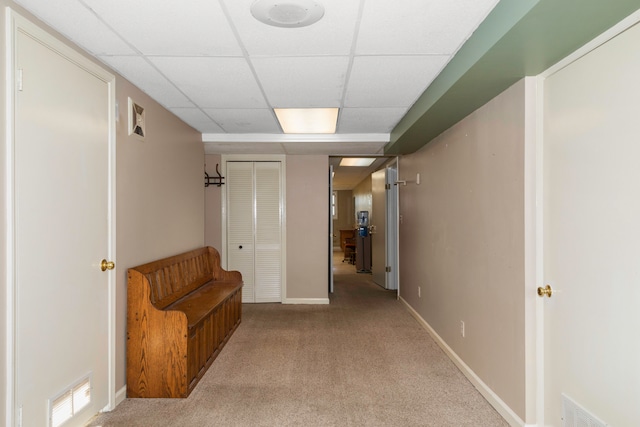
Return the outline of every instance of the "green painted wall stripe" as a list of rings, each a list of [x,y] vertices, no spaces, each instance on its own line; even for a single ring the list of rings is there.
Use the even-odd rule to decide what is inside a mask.
[[[391,141],[385,148],[385,154],[407,154],[415,151],[525,76],[537,75],[640,8],[640,0],[619,0],[613,1],[591,0],[541,0],[536,2],[512,0],[502,0],[433,83],[423,94],[391,133]]]

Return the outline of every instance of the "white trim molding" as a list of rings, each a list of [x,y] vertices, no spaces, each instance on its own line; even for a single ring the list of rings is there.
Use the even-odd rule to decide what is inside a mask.
[[[326,305],[330,304],[329,298],[288,298],[283,300],[282,304],[289,304],[293,305],[297,304],[300,305],[304,304],[309,305]]]
[[[115,406],[119,405],[121,403],[126,399],[127,395],[127,387],[126,385],[117,391],[115,398]]]
[[[527,426],[521,418],[486,384],[480,378],[446,343],[424,319],[409,305],[407,301],[400,297],[400,301],[405,305],[409,312],[418,322],[432,337],[445,353],[474,386],[504,419],[512,426]]]
[[[202,142],[216,142],[239,143],[245,142],[256,143],[276,143],[299,142],[372,142],[389,143],[391,134],[295,134],[224,134],[202,133]]]

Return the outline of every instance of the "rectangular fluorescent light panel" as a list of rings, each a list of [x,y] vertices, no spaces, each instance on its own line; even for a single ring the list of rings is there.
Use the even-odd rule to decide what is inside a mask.
[[[285,134],[331,134],[335,133],[339,108],[275,108],[274,110],[280,124]]]
[[[340,162],[340,166],[351,166],[366,167],[371,165],[376,159],[374,158],[343,158]]]

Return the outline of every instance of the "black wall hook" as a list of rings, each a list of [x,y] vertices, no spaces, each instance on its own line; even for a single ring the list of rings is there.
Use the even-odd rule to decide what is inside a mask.
[[[216,164],[216,172],[218,176],[216,176],[210,177],[206,171],[205,172],[205,188],[211,186],[209,185],[214,185],[218,187],[220,187],[225,184],[224,181],[225,177],[222,176],[219,171],[219,164]]]

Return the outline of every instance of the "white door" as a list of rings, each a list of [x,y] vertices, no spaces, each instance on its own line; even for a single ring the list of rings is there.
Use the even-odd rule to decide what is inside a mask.
[[[334,218],[333,214],[334,204],[336,209],[338,201],[336,194],[336,198],[334,201],[333,186],[333,165],[330,165],[329,170],[329,193],[328,191],[329,199],[329,210],[328,214],[329,230],[328,260],[328,266],[329,290],[329,294],[334,292],[333,258],[334,242],[334,231],[333,224]]]
[[[253,162],[226,162],[226,172],[227,240],[227,269],[241,271],[243,279],[242,302],[255,302],[254,257],[254,232],[255,228],[254,209],[254,183]]]
[[[574,416],[578,425],[598,426],[603,424],[585,422],[588,416],[614,426],[638,425],[640,418],[640,367],[639,313],[640,293],[640,115],[640,27],[636,25],[605,44],[551,75],[544,82],[544,238],[544,281],[555,291],[550,298],[544,298],[544,425],[561,426],[563,400],[569,412],[564,417]]]
[[[255,174],[255,221],[255,302],[281,302],[282,276],[282,200],[281,177],[281,162],[255,162],[254,166]]]
[[[109,81],[95,75],[96,65],[88,64],[89,72],[83,65],[86,61],[34,27],[30,35],[23,28],[15,32],[15,63],[16,83],[14,115],[14,129],[15,284],[15,412],[22,426],[50,426],[49,403],[57,398],[64,401],[68,391],[75,406],[67,412],[75,414],[66,425],[83,425],[92,416],[110,404],[109,298],[113,272],[100,270],[100,260],[113,254],[109,239],[110,175],[110,102],[112,94]]]
[[[243,293],[243,302],[282,302],[282,218],[283,210],[281,162],[242,162],[230,161],[226,163],[227,183],[227,268],[242,272],[244,282]]]
[[[372,184],[372,209],[370,221],[372,254],[372,263],[371,268],[373,281],[384,288],[387,289],[386,258],[386,191],[385,187],[386,183],[386,170],[382,169],[371,174]]]
[[[399,244],[398,240],[399,232],[398,212],[399,206],[398,201],[398,186],[394,185],[397,180],[397,158],[395,162],[388,166],[386,170],[386,182],[388,190],[386,192],[386,265],[390,267],[390,271],[387,274],[386,280],[387,284],[387,289],[396,290],[399,299],[399,294],[398,277],[399,273],[398,268],[398,248]]]

